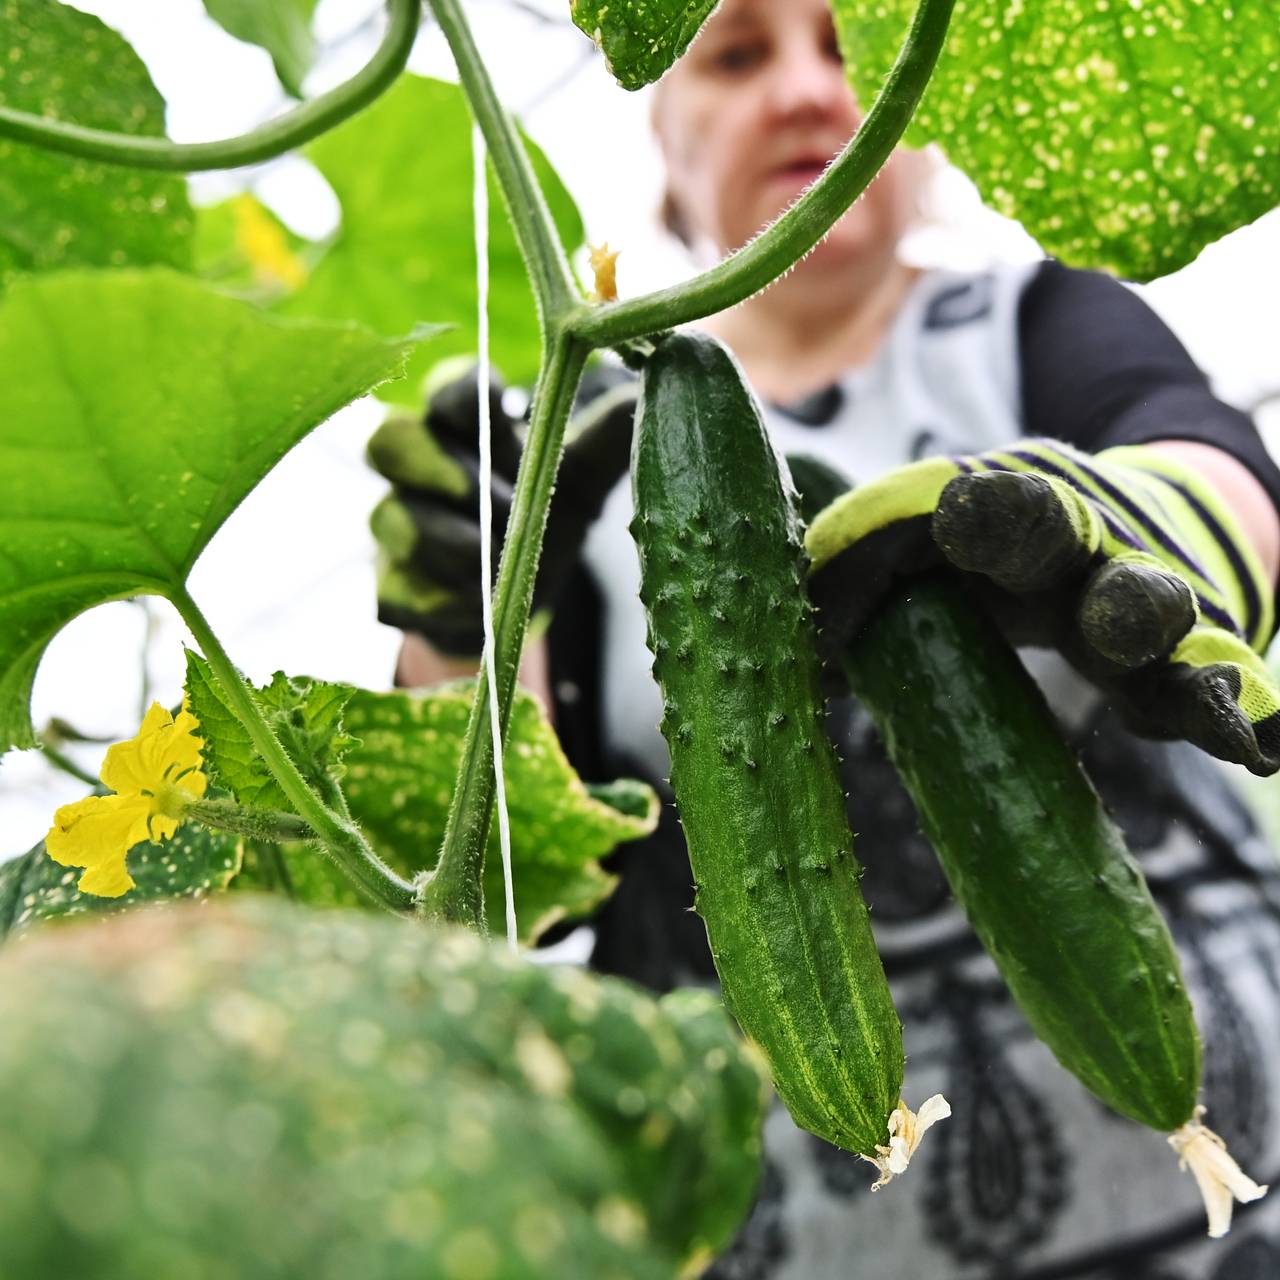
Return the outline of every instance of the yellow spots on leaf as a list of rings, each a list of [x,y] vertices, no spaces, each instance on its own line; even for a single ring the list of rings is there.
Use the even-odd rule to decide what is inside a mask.
[[[253,197],[246,193],[242,193],[230,200],[236,247],[251,266],[256,282],[263,285],[295,289],[305,282],[308,272],[302,260],[292,251],[282,228]]]
[[[562,1097],[567,1095],[573,1082],[573,1075],[564,1053],[540,1030],[529,1028],[520,1033],[515,1046],[515,1060],[530,1086],[541,1095],[548,1097]]]
[[[589,299],[596,302],[609,302],[617,299],[616,270],[616,263],[621,250],[609,250],[608,242],[604,242],[600,246],[590,246],[590,263],[594,276],[594,286]]]
[[[44,845],[50,858],[63,865],[87,868],[77,884],[80,892],[106,897],[119,897],[136,884],[126,868],[126,856],[131,846],[146,841],[158,842],[173,837],[191,800],[203,797],[208,780],[199,767],[203,741],[194,734],[199,726],[194,716],[184,709],[175,718],[157,702],[152,704],[136,737],[109,748],[101,772],[101,779],[115,794],[91,797],[59,808]]]
[[[635,1202],[620,1196],[608,1196],[600,1202],[595,1212],[596,1223],[602,1233],[621,1245],[634,1246],[642,1244],[648,1235],[648,1222],[642,1207]]]

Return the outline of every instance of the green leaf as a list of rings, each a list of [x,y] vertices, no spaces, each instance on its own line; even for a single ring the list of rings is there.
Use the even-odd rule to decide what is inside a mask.
[[[520,691],[514,705],[506,754],[506,774],[518,929],[522,941],[531,942],[558,920],[589,914],[613,890],[615,879],[600,868],[599,861],[621,842],[642,837],[655,829],[658,801],[654,791],[640,783],[626,780],[589,790],[571,768],[536,699]],[[411,876],[434,863],[443,834],[474,689],[471,681],[437,687],[425,693],[356,691],[345,709],[344,726],[360,740],[345,754],[346,774],[343,785],[350,809],[378,853],[402,875]],[[284,846],[287,873],[296,899],[327,905],[368,905],[330,863],[308,848]],[[499,840],[495,821],[485,865],[486,912],[492,932],[505,932],[505,908]],[[259,884],[279,881],[278,868],[270,864],[251,877]]]
[[[450,323],[454,330],[433,345],[429,360],[476,349],[476,302],[472,199],[471,119],[458,86],[406,74],[374,105],[309,146],[305,152],[331,184],[342,206],[342,225],[330,250],[320,261],[304,286],[281,305],[287,314],[357,319],[380,333],[401,333],[423,320]],[[491,175],[490,310],[493,360],[510,382],[531,384],[538,370],[540,343],[535,307],[517,247]],[[530,145],[532,162],[567,250],[582,243],[583,226],[573,202],[539,150]],[[387,398],[420,407],[420,383],[429,361],[425,354],[411,363],[407,381],[385,389]]]
[[[138,594],[171,594],[180,589],[194,560],[235,507],[295,443],[336,410],[401,369],[414,341],[388,342],[358,328],[282,321],[175,274],[157,272],[61,273],[16,282],[0,306],[0,616],[0,752],[13,745],[35,745],[29,713],[30,686],[45,646],[67,622],[94,604]]]
[[[343,731],[343,711],[355,690],[352,686],[319,681],[304,677],[292,679],[277,671],[269,684],[253,691],[259,706],[285,750],[307,780],[323,790],[342,772],[342,756],[356,741]],[[190,710],[200,724],[200,734],[205,744],[203,757],[207,774],[242,805],[293,811],[293,807],[259,754],[246,729],[230,709],[205,659],[188,649],[186,689]]]
[[[719,0],[572,0],[571,9],[573,22],[602,50],[609,71],[624,89],[635,90],[657,81],[685,51]]]
[[[271,55],[278,79],[288,92],[299,99],[303,96],[302,82],[314,59],[315,42],[311,32],[311,21],[317,0],[203,0],[209,15],[231,35],[264,48]]]
[[[505,758],[515,897],[520,937],[530,942],[559,919],[586,914],[607,897],[616,881],[599,867],[598,861],[620,842],[649,834],[657,823],[657,797],[647,787],[648,808],[641,814],[624,812],[591,794],[570,766],[536,698],[520,692],[513,706]],[[405,875],[434,863],[444,828],[474,690],[470,681],[419,694],[358,692],[347,706],[346,727],[361,740],[348,754],[344,787],[351,810],[380,854]],[[498,832],[495,820],[485,865],[486,914],[494,933],[506,929]]]
[[[0,290],[20,274],[80,265],[113,266],[160,264],[189,268],[193,220],[184,178],[85,161],[0,138]],[[137,135],[164,135],[164,103],[142,63],[126,42],[98,19],[51,0],[0,0],[0,105],[60,120]]]
[[[36,923],[61,916],[116,913],[144,903],[173,898],[200,898],[226,889],[241,868],[241,845],[239,837],[186,823],[171,838],[158,845],[146,841],[133,846],[127,855],[128,869],[137,884],[120,898],[105,898],[82,893],[75,887],[84,869],[61,865],[47,856],[43,840],[22,856],[0,865],[0,941],[19,934]]]
[[[1171,272],[1191,261],[1204,246],[1280,203],[1280,75],[1280,30],[1268,11],[1189,0],[1052,0],[957,0],[946,47],[907,138],[915,144],[936,140],[997,210],[1020,220],[1048,252],[1073,265],[1101,267],[1138,281]],[[915,0],[835,0],[838,29],[855,92],[869,106],[906,33]]]

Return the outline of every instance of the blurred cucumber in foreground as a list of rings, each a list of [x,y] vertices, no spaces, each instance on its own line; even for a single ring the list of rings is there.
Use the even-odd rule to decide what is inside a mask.
[[[49,928],[3,952],[0,964],[0,1276],[89,1280],[398,1280],[541,1277],[631,1280],[695,1273],[729,1240],[750,1206],[758,1174],[763,1077],[711,996],[682,991],[658,1001],[620,982],[524,962],[470,933],[355,913],[320,912],[259,899],[209,906],[138,910],[98,923]]]

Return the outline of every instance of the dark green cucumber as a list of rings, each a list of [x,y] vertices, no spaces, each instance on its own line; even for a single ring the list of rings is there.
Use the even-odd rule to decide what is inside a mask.
[[[1119,1113],[1161,1131],[1173,1130],[1192,1117],[1201,1075],[1200,1043],[1172,938],[1136,863],[1068,746],[1037,687],[995,627],[953,582],[930,578],[914,581],[907,593],[887,603],[850,645],[846,667],[854,692],[872,713],[958,899],[1035,1033],[1092,1093]]]
[[[789,481],[767,437],[756,405],[732,356],[710,337],[680,333],[661,342],[645,370],[633,450],[634,534],[640,553],[653,668],[664,695],[663,731],[672,753],[672,778],[697,886],[695,907],[705,922],[727,1006],[768,1058],[778,1093],[800,1125],[848,1150],[869,1154],[887,1139],[887,1119],[899,1100],[903,1067],[901,1032],[861,895],[837,761],[826,737],[812,614],[804,586],[807,563]]]

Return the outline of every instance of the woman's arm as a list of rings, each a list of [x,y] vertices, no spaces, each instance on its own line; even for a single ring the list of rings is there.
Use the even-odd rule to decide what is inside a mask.
[[[1211,445],[1192,440],[1161,440],[1150,442],[1150,447],[1161,450],[1196,468],[1202,478],[1212,485],[1237,517],[1259,558],[1271,582],[1275,584],[1280,573],[1280,516],[1272,499],[1257,476],[1235,456]]]
[[[409,688],[422,687],[454,679],[475,676],[479,665],[478,658],[449,656],[438,651],[419,635],[406,631],[396,666],[395,681],[396,687]],[[546,644],[544,639],[538,639],[527,646],[521,663],[519,680],[522,686],[538,698],[550,717],[553,711]]]

